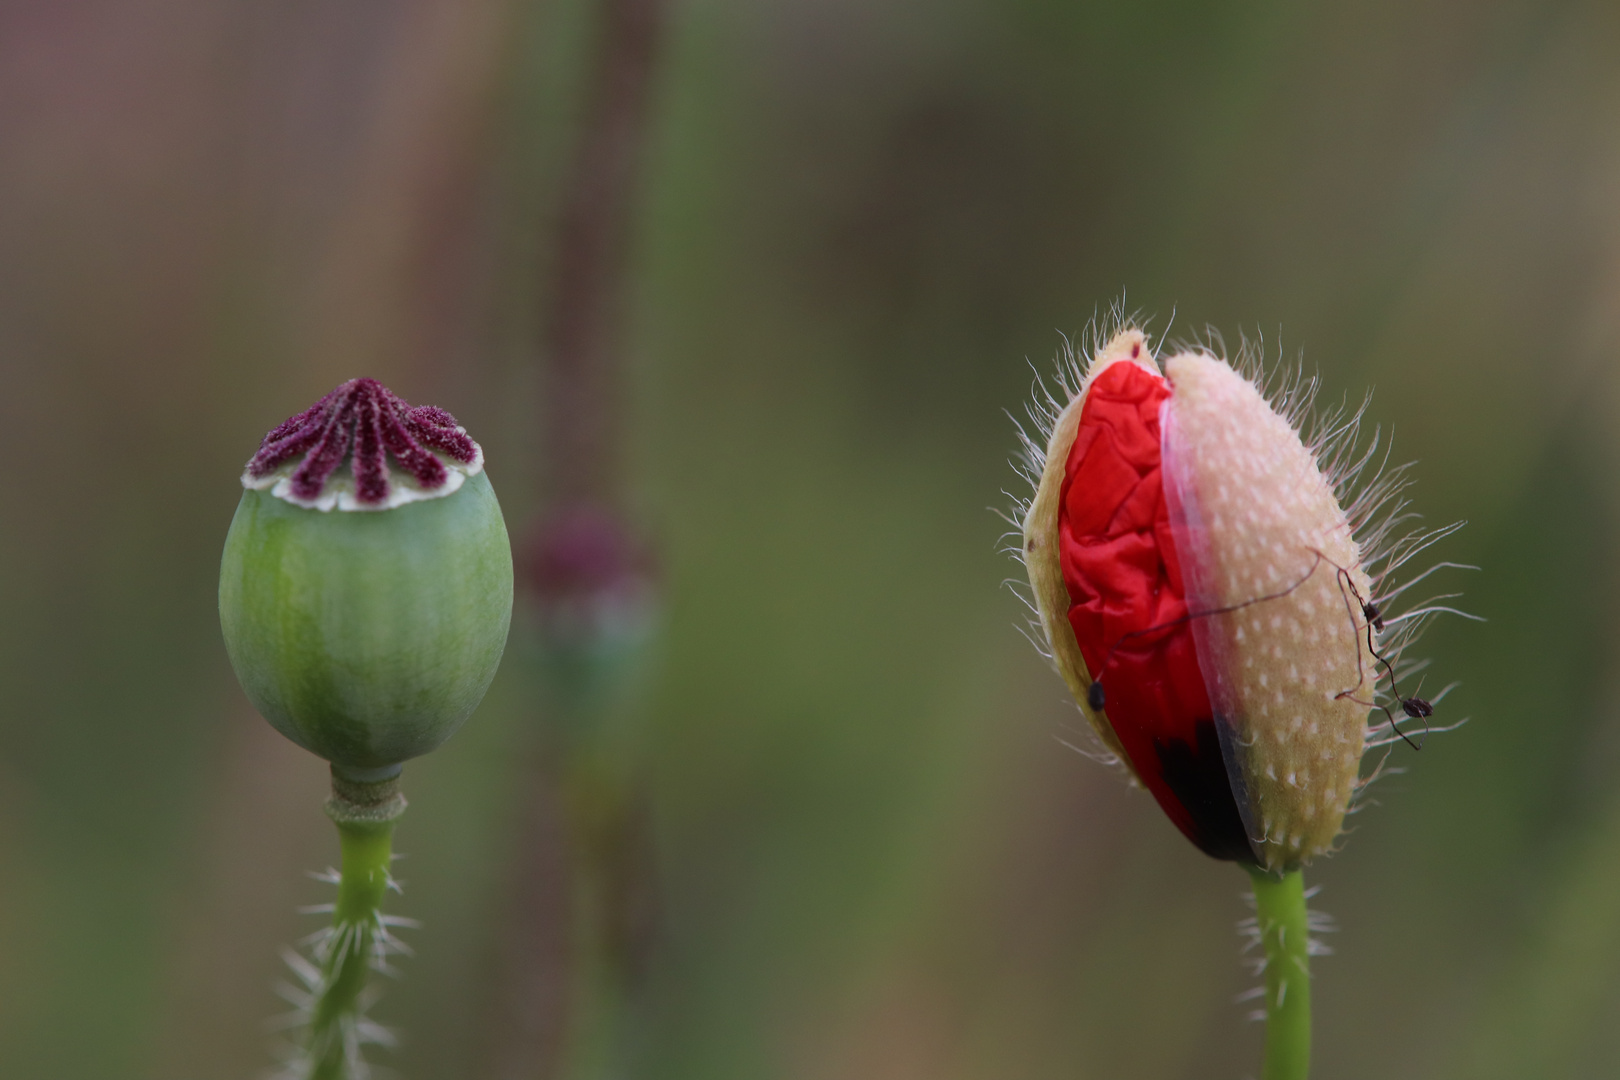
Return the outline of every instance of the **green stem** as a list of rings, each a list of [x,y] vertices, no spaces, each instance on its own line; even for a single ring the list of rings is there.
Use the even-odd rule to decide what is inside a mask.
[[[310,1016],[307,1050],[308,1080],[352,1080],[366,1072],[360,1049],[375,1040],[365,1021],[363,993],[371,970],[385,958],[388,938],[379,907],[391,883],[389,871],[394,820],[403,812],[405,800],[397,791],[397,778],[368,784],[345,779],[334,768],[332,797],[326,809],[337,825],[341,846],[341,872],[330,937],[315,952],[322,976]]]
[[[1308,953],[1308,918],[1301,871],[1295,870],[1279,877],[1254,869],[1252,875],[1260,937],[1265,957],[1266,1049],[1262,1080],[1304,1080],[1308,1076],[1310,1052],[1310,983]]]

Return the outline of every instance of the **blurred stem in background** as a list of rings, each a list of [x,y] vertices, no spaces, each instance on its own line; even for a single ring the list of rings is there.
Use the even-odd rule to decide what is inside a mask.
[[[654,626],[655,598],[650,567],[615,515],[580,507],[546,526],[530,569],[531,624],[526,635],[527,661],[540,683],[544,723],[522,793],[523,822],[542,828],[548,807],[562,811],[569,928],[561,1065],[551,1074],[542,1059],[554,1056],[539,1038],[510,1038],[505,1053],[512,1069],[499,1077],[555,1075],[575,1079],[621,1076],[634,993],[650,942],[653,919],[652,865],[637,687]],[[505,954],[508,1014],[531,1025],[545,1018],[514,1011],[547,1006],[545,958],[510,951]],[[544,917],[544,898],[515,891],[510,917],[515,923]],[[532,836],[519,836],[518,864],[538,859],[542,850]],[[544,887],[543,876],[519,868],[531,887]]]
[[[571,173],[563,189],[550,290],[544,305],[542,515],[528,539],[522,570],[525,660],[542,684],[543,727],[522,776],[500,957],[490,1051],[497,1080],[576,1079],[622,1076],[630,1041],[633,998],[652,926],[650,846],[635,686],[653,635],[657,602],[653,559],[626,515],[623,464],[626,429],[621,389],[629,260],[656,65],[666,16],[664,0],[600,0],[595,48]],[[568,973],[560,999],[545,929],[535,924],[555,910],[556,864],[545,857],[558,810],[563,821]]]
[[[1278,877],[1259,870],[1252,873],[1256,910],[1254,930],[1264,950],[1266,1036],[1263,1080],[1304,1080],[1308,1076],[1311,1038],[1309,953],[1309,924],[1302,873],[1296,870]]]

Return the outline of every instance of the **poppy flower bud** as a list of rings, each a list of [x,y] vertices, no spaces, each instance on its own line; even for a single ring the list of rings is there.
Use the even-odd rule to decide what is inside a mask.
[[[1040,623],[1055,662],[1098,734],[1190,840],[1208,854],[1273,871],[1293,869],[1331,847],[1356,788],[1369,709],[1377,699],[1376,640],[1364,602],[1373,595],[1353,526],[1314,454],[1253,383],[1222,360],[1201,351],[1182,352],[1158,366],[1142,331],[1126,328],[1098,352],[1070,401],[1057,403],[1044,456],[1036,446],[1037,487],[1024,519],[1022,547]]]
[[[270,432],[242,475],[244,491],[225,542],[219,592],[221,623],[232,666],[252,703],[276,729],[356,781],[374,781],[393,775],[404,760],[429,752],[450,736],[483,698],[504,650],[513,599],[512,559],[503,516],[484,469],[482,451],[448,413],[432,407],[412,407],[373,379],[353,379]]]

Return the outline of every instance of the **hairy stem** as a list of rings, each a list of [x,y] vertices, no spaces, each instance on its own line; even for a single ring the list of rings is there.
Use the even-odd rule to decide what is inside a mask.
[[[361,1047],[380,1040],[380,1032],[366,1020],[364,991],[371,971],[385,960],[392,939],[385,928],[380,909],[385,894],[392,883],[389,872],[393,827],[405,804],[396,779],[361,783],[341,776],[334,767],[333,792],[326,809],[338,827],[341,846],[341,871],[331,933],[314,949],[321,976],[310,1012],[307,1059],[309,1080],[358,1080],[367,1074]]]
[[[1262,1080],[1304,1080],[1308,1076],[1310,1053],[1310,994],[1308,921],[1302,874],[1298,869],[1278,877],[1256,869],[1252,874],[1259,932],[1265,958],[1266,1049]]]

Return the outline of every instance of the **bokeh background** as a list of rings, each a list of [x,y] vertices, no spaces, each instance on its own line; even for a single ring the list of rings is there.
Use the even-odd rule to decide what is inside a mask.
[[[623,434],[630,508],[660,552],[663,629],[640,699],[660,908],[633,1075],[700,1080],[1243,1078],[1258,1068],[1260,1031],[1233,998],[1253,983],[1238,957],[1243,875],[1191,849],[1143,794],[1067,747],[1079,715],[1026,641],[999,544],[1017,413],[1062,342],[1122,295],[1159,330],[1249,332],[1321,372],[1329,400],[1377,388],[1371,415],[1419,465],[1418,503],[1428,522],[1470,521],[1439,556],[1484,567],[1457,582],[1487,624],[1439,623],[1423,643],[1465,729],[1406,752],[1340,854],[1311,870],[1341,928],[1316,973],[1319,1078],[1604,1076],[1620,1058],[1620,737],[1615,537],[1620,468],[1620,10],[1609,2],[1079,3],[1055,0],[674,0],[654,86],[624,308]],[[596,25],[593,0],[147,0],[10,0],[0,7],[0,993],[0,1074],[17,1078],[198,1080],[258,1075],[281,946],[315,928],[293,909],[325,897],[303,874],[335,859],[322,763],[278,740],[236,689],[216,627],[216,564],[243,464],[267,428],[357,373],[453,411],[482,442],[515,532],[534,519],[543,482],[545,297],[557,287],[552,243]],[[444,750],[407,768],[400,911],[428,924],[376,1015],[406,1032],[390,1063],[411,1080],[478,1076],[522,753],[548,715],[529,671],[509,662],[480,712]]]

